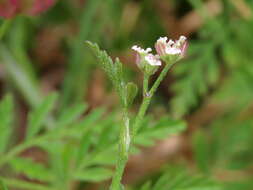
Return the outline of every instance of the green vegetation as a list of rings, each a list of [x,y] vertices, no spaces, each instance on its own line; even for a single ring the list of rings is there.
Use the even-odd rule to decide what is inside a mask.
[[[9,12],[10,0],[0,4],[0,58],[0,190],[87,190],[91,189],[132,190],[253,190],[252,168],[253,164],[253,113],[252,109],[253,97],[253,38],[253,3],[249,0],[177,0],[165,1],[145,0],[141,1],[127,0],[118,1],[108,0],[96,0],[76,1],[60,0],[56,1],[48,0],[44,6],[35,1],[22,7],[18,12]],[[139,53],[130,48],[135,45],[154,48],[157,38],[166,36],[174,40],[182,35],[187,36],[188,50],[183,54],[184,43],[179,45],[178,49],[169,49],[165,55],[163,51],[157,51],[160,57],[150,56],[149,52]],[[36,14],[32,14],[33,2],[39,7]],[[183,51],[172,56],[174,50]],[[139,55],[136,65],[135,53]]]

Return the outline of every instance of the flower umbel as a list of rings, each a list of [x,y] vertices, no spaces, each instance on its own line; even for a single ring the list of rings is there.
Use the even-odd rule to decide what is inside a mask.
[[[133,50],[137,52],[136,57],[136,63],[141,70],[148,75],[150,75],[154,74],[157,70],[158,66],[162,65],[161,64],[160,58],[159,55],[154,55],[151,53],[149,53],[153,50],[151,48],[143,49],[142,48],[135,45],[132,48]]]
[[[166,62],[175,62],[182,58],[184,56],[186,49],[187,45],[185,36],[180,36],[180,37],[177,41],[169,40],[169,42],[167,37],[160,37],[157,41],[155,45],[156,50],[160,57]]]

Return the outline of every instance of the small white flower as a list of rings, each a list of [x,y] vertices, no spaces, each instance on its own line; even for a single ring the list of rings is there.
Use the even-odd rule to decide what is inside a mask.
[[[176,41],[176,42],[170,39],[167,43],[167,39],[168,41],[167,37],[160,37],[157,41],[155,45],[156,50],[158,54],[162,57],[172,55],[178,55],[183,56],[186,49],[186,37],[184,36],[180,36],[179,40]]]
[[[161,66],[162,64],[162,62],[160,60],[160,56],[158,55],[154,55],[151,53],[149,53],[153,50],[151,48],[143,49],[142,48],[135,45],[132,48],[133,50],[137,52],[136,55],[136,63],[141,70],[146,74],[148,75],[152,75],[158,70],[158,66]],[[165,40],[166,42],[166,39],[162,39],[160,40]]]
[[[140,47],[139,47],[136,45],[135,45],[131,48],[140,54],[147,54],[153,50],[150,48],[148,48],[145,50]]]
[[[157,55],[149,54],[145,56],[145,61],[146,59],[147,63],[153,66],[158,66],[162,65],[161,61],[159,60],[159,56]]]
[[[149,65],[156,66],[161,65],[161,60],[160,62],[159,57],[158,55],[154,55],[151,53],[149,53],[153,50],[151,48],[143,49],[140,47],[136,45],[135,44],[132,48],[133,50],[137,52],[137,57],[136,61],[138,65],[143,61],[141,60],[145,60],[145,63],[146,61]]]

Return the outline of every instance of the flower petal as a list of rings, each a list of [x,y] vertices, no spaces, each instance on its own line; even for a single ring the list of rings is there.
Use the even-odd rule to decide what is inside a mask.
[[[145,56],[145,61],[146,59],[147,63],[153,66],[160,66],[161,64],[161,62],[158,57],[160,56],[155,56],[152,54],[147,54],[149,55]]]

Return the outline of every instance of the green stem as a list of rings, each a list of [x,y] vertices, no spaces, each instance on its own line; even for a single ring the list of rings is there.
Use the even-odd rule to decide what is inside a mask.
[[[144,96],[143,100],[138,113],[136,117],[135,121],[132,128],[132,138],[134,138],[135,137],[140,126],[142,122],[148,107],[151,101],[151,96]]]
[[[133,125],[132,132],[132,140],[135,137],[140,127],[147,110],[152,98],[154,94],[161,82],[165,77],[167,73],[173,64],[171,64],[167,63],[166,65],[153,85],[149,92],[145,94],[144,95],[143,101],[141,105],[138,113],[136,117],[135,121]]]
[[[126,164],[128,160],[129,150],[130,142],[129,123],[129,118],[127,108],[124,108],[123,115],[124,126],[123,124],[120,131],[119,146],[119,151],[118,158],[116,166],[116,170],[114,174],[110,188],[110,190],[120,190],[121,188],[121,181],[124,171]]]
[[[123,118],[124,124],[121,128],[120,132],[119,147],[119,153],[117,162],[116,166],[116,170],[111,183],[110,190],[120,190],[121,188],[121,181],[127,161],[128,161],[129,151],[130,142],[129,127],[129,118],[127,108],[123,108]],[[132,133],[131,138],[133,139],[138,131],[139,127],[140,127],[148,107],[151,101],[152,97],[154,93],[157,89],[159,85],[166,75],[169,69],[171,68],[172,64],[166,64],[165,68],[163,70],[155,82],[150,91],[148,91],[148,87],[149,77],[148,75],[144,75],[143,86],[143,101],[141,105],[132,129]]]
[[[114,174],[110,188],[110,190],[120,190],[121,188],[121,181],[124,171],[128,158],[122,158],[124,159],[120,158],[123,156],[119,156],[119,158],[117,162],[115,174]]]
[[[153,85],[149,93],[150,93],[151,96],[153,96],[153,95],[157,89],[161,82],[165,77],[167,74],[169,70],[172,66],[174,64],[168,63],[166,63],[166,65],[157,79]]]
[[[143,87],[143,95],[144,97],[147,93],[149,89],[148,90],[149,79],[149,75],[144,74]]]

